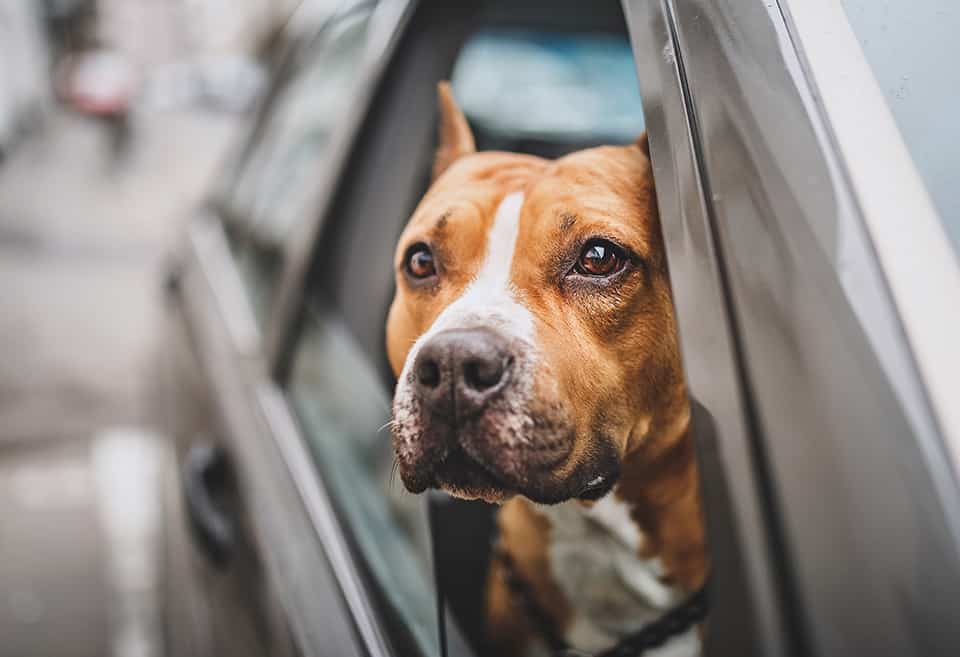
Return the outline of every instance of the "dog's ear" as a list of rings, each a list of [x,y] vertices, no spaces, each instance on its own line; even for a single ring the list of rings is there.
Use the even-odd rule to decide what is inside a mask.
[[[439,135],[439,143],[436,153],[433,168],[433,179],[436,180],[457,158],[476,152],[475,140],[465,117],[454,99],[449,82],[441,81],[438,85],[438,97],[440,114]]]
[[[648,160],[650,156],[648,134],[645,130],[636,140],[635,145],[647,156]]]

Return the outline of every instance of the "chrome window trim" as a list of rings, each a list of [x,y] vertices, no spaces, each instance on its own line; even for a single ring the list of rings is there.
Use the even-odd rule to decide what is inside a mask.
[[[328,494],[321,484],[305,439],[298,427],[286,398],[276,384],[269,382],[258,385],[255,394],[259,405],[292,478],[323,547],[368,654],[372,657],[387,657],[392,654],[368,594],[356,562],[344,537],[344,531],[337,517]]]
[[[960,266],[940,220],[840,2],[833,0],[779,0],[780,8],[829,133],[830,139],[873,245],[880,266],[935,417],[953,462],[954,476],[960,471],[960,406],[955,401],[960,385],[960,352],[955,343],[960,324]]]
[[[330,146],[330,154],[319,173],[311,216],[306,218],[291,234],[284,248],[284,264],[280,277],[272,316],[266,328],[265,348],[267,365],[272,371],[283,349],[284,341],[291,333],[289,326],[296,316],[304,278],[309,267],[314,242],[319,234],[332,203],[338,180],[346,168],[357,135],[362,127],[368,108],[393,52],[416,5],[416,0],[381,0],[371,18],[371,28],[366,55],[368,61],[358,81],[359,90],[354,101],[354,106],[338,130]]]

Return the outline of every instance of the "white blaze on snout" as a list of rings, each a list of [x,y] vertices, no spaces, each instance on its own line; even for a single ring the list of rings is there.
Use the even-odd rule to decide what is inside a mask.
[[[395,427],[413,429],[419,425],[419,419],[412,414],[413,404],[405,403],[415,397],[412,368],[421,347],[439,332],[452,329],[489,328],[498,331],[513,347],[514,365],[511,373],[516,378],[506,401],[512,412],[506,414],[505,422],[515,425],[504,434],[512,438],[524,436],[529,420],[525,412],[525,405],[530,397],[532,386],[532,364],[534,356],[534,320],[528,309],[518,301],[510,282],[510,272],[516,249],[521,211],[524,199],[523,192],[516,192],[506,196],[500,203],[487,238],[486,253],[476,276],[457,299],[443,310],[426,332],[415,342],[407,356],[397,387],[394,403]],[[404,440],[412,439],[415,431],[401,431]]]
[[[408,355],[403,374],[408,371],[421,346],[442,330],[484,327],[498,330],[508,339],[518,339],[532,346],[534,327],[532,315],[517,299],[510,286],[510,271],[516,248],[521,210],[524,198],[523,192],[515,192],[505,197],[498,207],[492,227],[487,238],[487,250],[477,275],[457,300],[444,309],[431,326],[417,341]]]
[[[524,198],[523,192],[515,192],[505,197],[498,208],[489,234],[486,254],[476,277],[466,289],[461,297],[442,312],[424,337],[428,337],[440,331],[453,328],[487,327],[499,329],[508,336],[531,341],[533,332],[533,320],[528,310],[516,300],[510,285],[510,271],[516,248],[521,210]]]

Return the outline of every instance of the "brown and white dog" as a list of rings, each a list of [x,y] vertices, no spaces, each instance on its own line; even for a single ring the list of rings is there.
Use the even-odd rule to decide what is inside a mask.
[[[606,649],[682,601],[706,580],[707,560],[685,386],[680,363],[670,288],[645,138],[630,146],[592,148],[552,161],[521,154],[475,151],[473,135],[445,83],[440,84],[440,143],[434,167],[434,181],[403,232],[396,251],[396,293],[387,322],[388,356],[398,380],[393,409],[393,437],[401,478],[412,493],[436,486],[458,496],[500,503],[499,524],[503,543],[538,601],[573,648],[590,652]],[[488,593],[489,633],[503,654],[526,655],[543,652],[542,641],[506,586],[502,564],[493,563]],[[699,652],[699,635],[694,629],[664,645],[655,655],[693,655]]]

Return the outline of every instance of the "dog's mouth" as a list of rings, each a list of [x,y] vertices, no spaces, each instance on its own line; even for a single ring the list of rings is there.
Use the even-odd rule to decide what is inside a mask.
[[[449,451],[445,458],[434,467],[434,486],[459,497],[471,499],[482,499],[488,502],[502,502],[518,493],[503,477],[479,461],[474,459],[459,445],[455,445]]]
[[[555,504],[571,499],[594,501],[606,495],[616,485],[619,475],[619,462],[614,451],[600,450],[601,457],[575,466],[569,474],[562,476],[553,473],[549,469],[517,472],[501,471],[496,466],[474,456],[459,443],[450,445],[443,455],[428,466],[421,462],[418,467],[406,468],[401,464],[401,472],[408,490],[417,494],[429,488],[437,488],[457,497],[468,499],[480,499],[490,503],[502,503],[516,495],[522,495],[535,502],[545,504]]]
[[[393,438],[401,477],[408,492],[420,493],[430,488],[438,488],[458,497],[498,503],[520,494],[537,503],[553,504],[572,499],[594,500],[603,496],[615,485],[619,471],[619,455],[611,438],[600,432],[593,432],[588,436],[578,436],[562,404],[542,402],[518,404],[516,397],[499,396],[489,402],[483,412],[468,417],[444,415],[426,407],[421,398],[403,385],[394,400]]]

